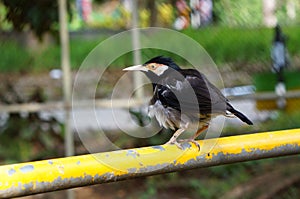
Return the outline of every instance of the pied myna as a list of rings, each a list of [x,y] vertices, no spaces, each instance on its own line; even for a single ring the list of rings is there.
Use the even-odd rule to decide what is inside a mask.
[[[145,64],[128,67],[122,70],[129,71],[142,71],[151,80],[153,87],[153,96],[150,102],[148,111],[149,117],[155,117],[160,125],[165,128],[169,128],[175,131],[175,132],[167,144],[175,144],[181,149],[181,145],[176,141],[177,137],[187,129],[193,127],[197,132],[189,139],[180,141],[190,141],[194,143],[200,148],[199,144],[195,140],[199,135],[202,132],[208,128],[209,123],[212,118],[221,115],[228,117],[236,117],[249,125],[253,124],[246,116],[232,107],[232,106],[222,93],[201,73],[194,69],[181,69],[171,58],[167,58],[162,56],[158,56],[146,62]]]

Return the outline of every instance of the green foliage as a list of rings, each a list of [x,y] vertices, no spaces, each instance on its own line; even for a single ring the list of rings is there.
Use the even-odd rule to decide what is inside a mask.
[[[232,0],[216,0],[218,1],[214,1],[214,11],[219,20],[218,22],[220,25],[231,26],[244,26],[249,27],[260,26],[262,23],[262,1],[260,0],[254,0],[250,1],[246,0],[238,0],[240,1]]]
[[[59,127],[60,129],[62,124],[60,124],[52,118],[50,121],[44,121],[38,117],[38,113],[30,113],[27,117],[23,117],[18,114],[10,114],[8,119],[6,123],[2,126],[0,126],[0,137],[1,141],[0,150],[0,162],[11,163],[29,161],[53,157],[61,156],[62,154],[63,138],[59,133],[55,132],[54,128]],[[43,130],[43,126],[49,126],[48,130]]]
[[[273,35],[272,30],[265,28],[230,28],[210,27],[205,29],[200,29],[199,31],[195,31],[190,29],[184,31],[184,33],[199,42],[209,54],[216,63],[218,64],[222,63],[235,62],[249,63],[254,62],[268,60],[270,56],[270,50],[271,42]]]
[[[296,111],[291,113],[279,112],[275,115],[273,116],[275,117],[265,122],[262,126],[261,131],[270,131],[284,129],[293,129],[300,128],[300,122],[299,124],[300,118],[300,112]],[[296,107],[295,108],[296,110]]]
[[[255,74],[253,78],[256,89],[256,91],[274,91],[275,86],[277,83],[277,74],[270,72],[265,72],[263,73]],[[299,89],[300,87],[300,81],[299,77],[300,73],[299,71],[284,71],[284,76],[286,89],[288,90],[292,90]]]
[[[240,1],[232,0],[214,0],[214,13],[217,19],[217,24],[219,25],[233,27],[261,27],[263,24],[263,0],[251,0],[253,1],[245,0],[238,0]],[[299,16],[297,16],[295,20],[291,20],[287,15],[287,1],[276,1],[276,9],[275,14],[280,25],[295,25],[299,23]],[[298,1],[294,1],[294,6],[297,14],[300,9],[300,5]]]
[[[300,2],[296,0],[289,0],[291,1],[289,2],[293,2],[293,8],[295,9],[296,15],[295,19],[292,20],[291,18],[287,16],[287,4],[289,1],[277,1],[276,10],[276,16],[279,23],[279,24],[284,25],[298,25],[300,21],[300,17],[298,13],[299,13],[300,9]]]
[[[75,39],[75,38],[70,40],[70,51],[71,65],[73,69],[77,69],[80,67],[84,60],[89,54],[95,48],[103,41],[109,37],[105,34],[101,34],[99,37],[91,39],[83,39],[79,38]],[[107,54],[109,54],[113,55],[115,51],[115,49],[111,48],[106,48]],[[92,66],[95,67],[99,67],[98,65],[96,66]],[[101,66],[104,67],[106,66]]]
[[[7,10],[5,6],[4,5],[0,3],[0,30],[10,30],[12,27],[11,23],[10,23],[6,20],[5,19],[6,13],[7,15]]]
[[[271,63],[270,56],[271,43],[273,38],[273,29],[267,28],[238,28],[216,27],[209,27],[204,29],[200,29],[199,31],[190,29],[185,30],[184,33],[199,42],[209,54],[217,64],[232,62],[239,63],[252,63],[259,62],[267,64],[268,69]],[[299,37],[296,36],[300,34],[300,29],[297,25],[293,27],[283,27],[283,33],[288,36],[287,47],[291,57],[300,55],[300,48],[298,48],[296,44],[297,44]]]
[[[49,32],[53,32],[51,33],[57,32],[57,28],[58,18],[58,1],[46,0],[34,0],[30,1],[26,0],[4,0],[2,1],[6,9],[6,20],[12,23],[15,30],[22,31],[28,27],[41,39],[44,33]]]
[[[202,45],[215,62],[221,67],[225,63],[234,63],[238,65],[243,65],[249,63],[255,63],[259,62],[264,64],[267,69],[269,69],[271,60],[270,57],[270,51],[273,34],[273,30],[266,28],[240,28],[212,27],[197,30],[189,29],[182,32]],[[3,52],[0,56],[1,61],[0,68],[1,72],[17,71],[46,70],[60,67],[60,49],[58,45],[54,44],[50,45],[47,49],[37,54],[33,54],[23,47],[18,45],[14,42],[2,42],[0,46],[0,51]],[[104,35],[93,39],[71,39],[70,43],[71,63],[73,69],[78,69],[85,58],[101,41],[108,37],[108,35]],[[291,57],[299,56],[300,52],[298,45],[300,42],[300,28],[296,26],[294,27],[283,27],[284,33],[288,36],[287,47],[290,53]],[[187,64],[186,60],[170,52],[163,51],[158,49],[142,49],[142,61],[145,61],[152,57],[162,54],[166,56],[174,57],[177,62],[182,65]],[[128,53],[121,56],[112,63],[109,67],[123,67],[132,64],[133,53]],[[116,50],[108,47],[107,52],[113,54]],[[168,42],[168,38],[161,38],[162,41]]]
[[[152,178],[150,176],[149,180],[146,181],[146,185],[147,189],[139,196],[139,198],[144,199],[148,199],[155,198],[157,196],[158,188],[159,188],[157,180],[158,179]]]
[[[2,41],[0,44],[0,49],[1,53],[0,58],[0,71],[3,72],[16,72],[25,70],[31,63],[31,58],[28,52],[25,48],[20,48],[20,47],[16,42],[10,41]]]

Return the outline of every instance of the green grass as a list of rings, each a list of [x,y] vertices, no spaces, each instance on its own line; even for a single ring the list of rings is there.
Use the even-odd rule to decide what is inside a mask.
[[[5,41],[7,42],[2,41],[0,44],[0,71],[3,72],[21,71],[26,69],[27,66],[30,65],[32,60],[28,52],[24,48],[20,48],[16,42],[10,41]]]
[[[59,45],[55,44],[50,45],[45,49],[40,51],[34,51],[26,49],[26,47],[19,44],[13,41],[8,41],[4,42],[1,42],[0,49],[1,52],[0,57],[1,60],[0,65],[0,72],[38,72],[60,67],[60,62],[61,54],[60,56],[61,51]],[[73,69],[79,68],[84,59],[93,48],[101,41],[106,38],[98,38],[100,39],[89,40],[91,41],[79,40],[70,40],[70,51],[71,65]]]
[[[277,75],[275,73],[269,72],[265,72],[263,73],[255,74],[254,77],[254,82],[257,91],[274,91],[274,88],[278,81],[277,79]],[[300,81],[300,77],[299,79],[300,73],[299,71],[287,71],[283,73],[285,74],[284,75],[286,87],[288,90],[299,89]]]
[[[273,29],[265,28],[237,28],[215,27],[209,27],[211,28],[201,29],[197,31],[193,30],[187,30],[183,32],[193,38],[203,46],[211,56],[216,63],[237,62],[247,63],[248,62],[265,62],[270,60],[270,52],[271,44],[273,37]],[[298,47],[298,43],[300,40],[299,36],[300,32],[300,27],[283,27],[283,31],[288,37],[287,43],[287,47],[292,56],[300,53],[300,48]]]
[[[273,36],[273,30],[266,28],[229,28],[228,27],[210,27],[197,30],[187,29],[182,32],[192,38],[202,45],[216,63],[221,66],[225,63],[241,63],[243,64],[261,62],[265,63],[266,65],[270,63],[270,49]],[[2,40],[0,47],[1,54],[0,55],[0,72],[45,71],[54,68],[60,67],[60,49],[58,45],[52,44],[46,49],[40,52],[34,53],[13,41],[3,42]],[[71,65],[73,69],[78,69],[85,58],[91,51],[95,47],[108,36],[100,36],[99,38],[93,39],[72,39],[70,42],[70,49]],[[300,54],[300,49],[298,45],[300,42],[300,27],[282,27],[288,38],[287,46],[292,57]],[[150,58],[157,55],[162,54],[169,56],[176,56],[171,53],[155,49],[144,49],[142,52],[142,60],[145,61]],[[110,65],[113,67],[122,67],[126,65],[132,64],[132,53],[127,53],[116,60]],[[185,63],[183,58],[175,58],[180,64]],[[110,53],[114,53],[115,49],[106,49]],[[163,42],[177,42],[175,41],[169,41],[167,37]]]

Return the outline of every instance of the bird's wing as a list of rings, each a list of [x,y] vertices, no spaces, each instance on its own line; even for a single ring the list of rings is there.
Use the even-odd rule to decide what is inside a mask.
[[[157,98],[159,98],[163,105],[169,106],[174,108],[180,111],[191,113],[216,113],[214,112],[223,113],[226,111],[226,106],[227,100],[219,90],[212,84],[207,80],[205,76],[196,70],[190,69],[180,71],[180,77],[171,75],[167,78],[159,85],[156,93]]]

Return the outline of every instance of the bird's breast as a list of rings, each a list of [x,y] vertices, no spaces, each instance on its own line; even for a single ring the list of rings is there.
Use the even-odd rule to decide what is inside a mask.
[[[170,128],[173,130],[175,130],[175,128],[179,128],[180,124],[180,112],[170,107],[167,107],[163,106],[160,100],[156,100],[153,104],[149,105],[148,111],[148,115],[153,118],[154,117],[155,117],[159,124],[159,125],[164,127],[165,128]]]
[[[191,125],[192,128],[196,128],[194,127],[197,126],[208,123],[210,119],[210,116],[206,115],[201,115],[195,114],[197,115],[191,115],[181,114],[181,112],[177,110],[170,107],[167,107],[162,104],[160,100],[156,100],[154,103],[149,105],[148,109],[148,113],[149,117],[154,118],[158,121],[159,125],[167,129],[169,128],[173,130],[177,128],[187,128]]]

